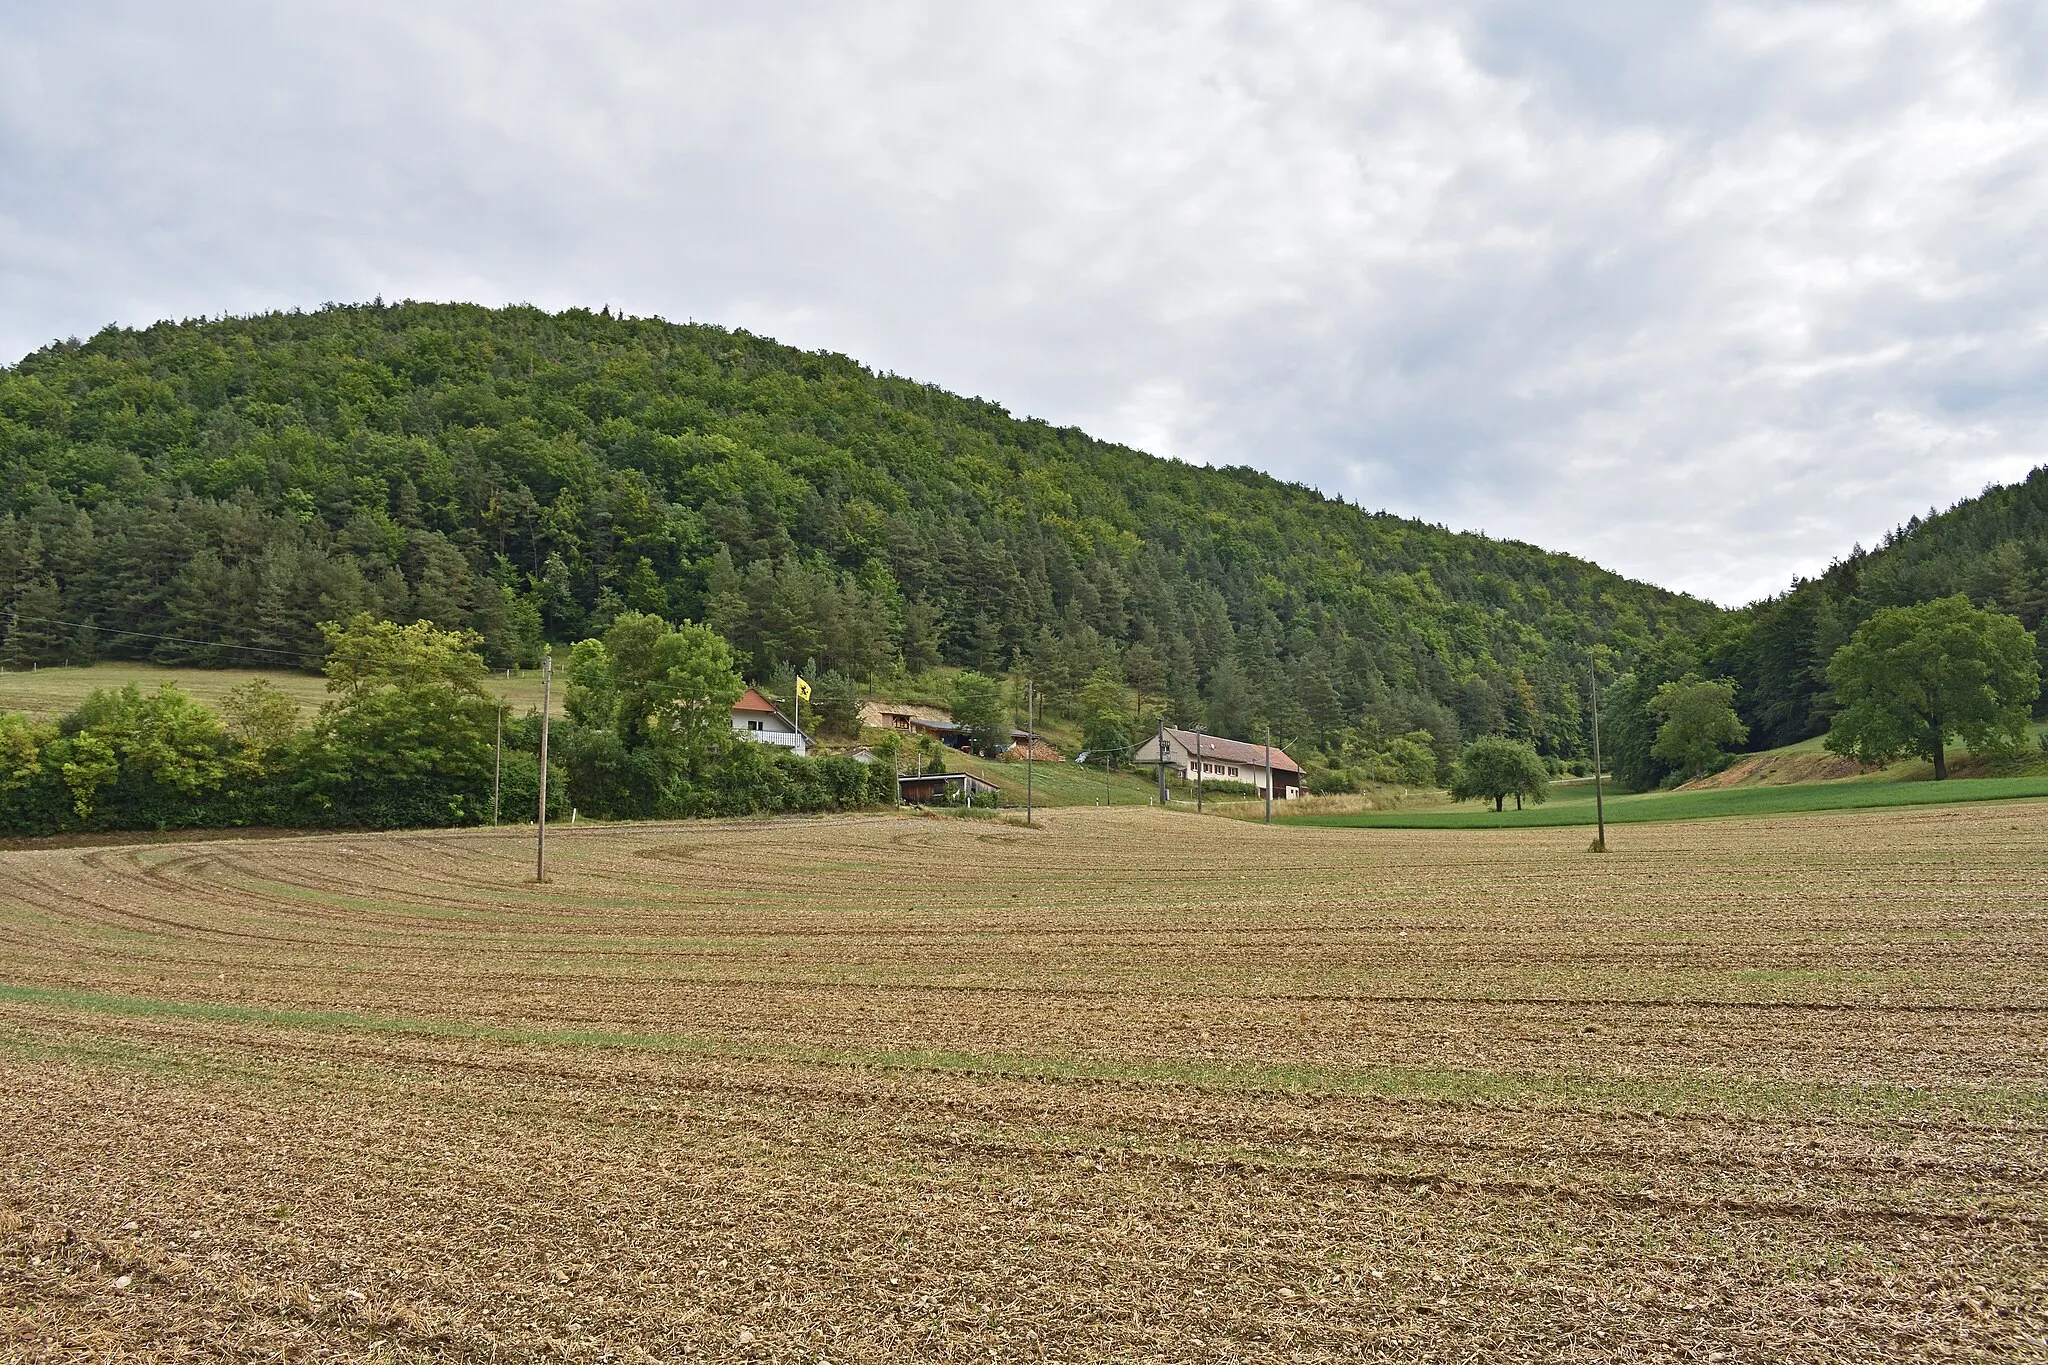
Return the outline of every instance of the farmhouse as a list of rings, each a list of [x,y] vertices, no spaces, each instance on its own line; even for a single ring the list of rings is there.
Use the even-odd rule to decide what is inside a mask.
[[[810,742],[807,736],[756,689],[748,687],[731,711],[732,730],[746,738],[791,749],[800,757],[807,756]]]
[[[870,701],[863,704],[858,715],[863,727],[892,729],[913,735],[928,736],[949,747],[965,750],[970,742],[967,732],[952,720],[947,712],[938,708],[910,703]],[[1029,737],[1024,729],[1012,729],[1013,744],[1021,743]],[[1041,738],[1036,756],[1044,759],[1047,755]],[[1015,756],[1021,760],[1023,753],[1020,748]]]
[[[999,787],[970,773],[950,773],[898,777],[899,799],[905,804],[923,805],[942,804],[964,804],[973,798],[986,795],[999,796]]]
[[[1161,761],[1163,736],[1164,762],[1189,782],[1197,781],[1198,745],[1200,774],[1203,781],[1229,781],[1249,783],[1262,793],[1267,789],[1266,746],[1168,727],[1133,750],[1130,761],[1136,766],[1149,767]],[[1285,800],[1306,793],[1304,770],[1277,746],[1271,750],[1272,795]]]

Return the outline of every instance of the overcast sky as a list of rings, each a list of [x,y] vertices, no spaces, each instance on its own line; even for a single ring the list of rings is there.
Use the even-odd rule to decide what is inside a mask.
[[[747,327],[1180,459],[1253,465],[1394,512],[1579,553],[1630,574],[1732,603],[1773,591],[1908,517],[2048,460],[2048,4],[2012,3],[1685,4],[1683,0],[1546,0],[1542,3],[683,4],[46,4],[0,0],[0,353],[8,362],[52,339],[171,317],[399,297],[598,306]]]

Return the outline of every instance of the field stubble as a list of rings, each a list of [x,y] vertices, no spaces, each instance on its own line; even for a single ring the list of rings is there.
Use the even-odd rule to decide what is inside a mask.
[[[2034,803],[1632,828],[1615,855],[1587,857],[1578,830],[1484,832],[1276,829],[1142,810],[1052,812],[1043,829],[918,817],[585,829],[554,839],[555,881],[522,885],[527,845],[507,831],[0,852],[0,1351],[23,1358],[198,1357],[1319,1360],[1478,1357],[1513,1360],[2041,1358],[2048,1296],[2048,805]]]

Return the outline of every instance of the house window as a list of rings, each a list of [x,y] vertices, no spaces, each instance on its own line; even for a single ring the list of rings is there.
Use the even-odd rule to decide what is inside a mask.
[[[749,731],[760,732],[765,729],[765,723],[759,720],[749,720],[747,723]]]

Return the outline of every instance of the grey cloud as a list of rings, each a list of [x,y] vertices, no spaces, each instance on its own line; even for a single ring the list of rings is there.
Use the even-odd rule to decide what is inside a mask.
[[[2026,471],[2048,436],[2048,285],[2038,227],[2048,203],[2048,32],[2027,5],[1259,4],[255,7],[0,8],[0,348],[10,355],[102,324],[374,295],[612,306],[746,326],[1184,459],[1255,464],[1376,506],[1576,551],[1628,572],[1730,601],[1771,590],[1914,512]]]

